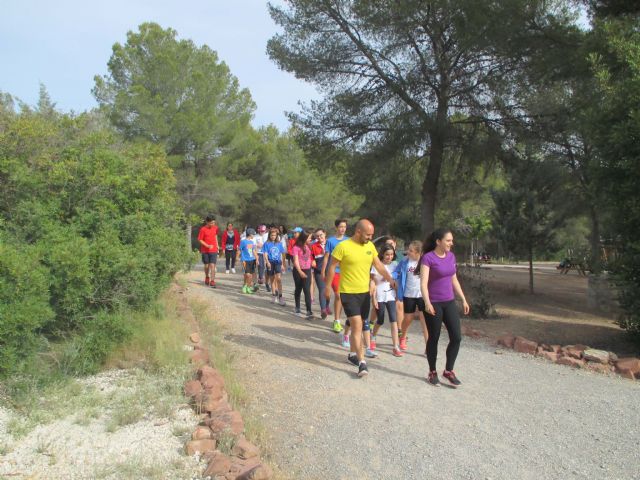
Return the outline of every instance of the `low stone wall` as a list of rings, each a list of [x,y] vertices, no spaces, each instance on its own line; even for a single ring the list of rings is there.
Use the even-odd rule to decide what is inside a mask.
[[[244,437],[244,422],[241,414],[230,405],[223,376],[210,364],[210,354],[208,349],[203,343],[199,333],[194,332],[189,337],[193,350],[190,356],[190,361],[196,370],[194,379],[186,382],[184,386],[185,395],[196,412],[201,415],[201,421],[192,434],[192,438],[185,446],[186,453],[191,456],[198,455],[206,461],[207,467],[203,473],[203,478],[218,480],[270,480],[274,477],[271,468],[261,460],[261,450]],[[185,298],[180,306],[184,310],[190,310]],[[219,449],[223,444],[225,452]],[[191,323],[195,326],[195,317]]]
[[[510,335],[503,335],[496,340],[498,345],[523,353],[538,356],[558,364],[579,368],[583,368],[600,373],[616,373],[626,378],[640,380],[640,359],[635,357],[619,358],[614,353],[596,349],[583,345],[569,345],[565,346],[540,344],[522,337]]]

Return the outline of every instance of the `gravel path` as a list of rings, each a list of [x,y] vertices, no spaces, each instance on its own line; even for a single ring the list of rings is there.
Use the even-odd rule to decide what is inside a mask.
[[[431,387],[425,383],[426,364],[423,341],[417,325],[412,326],[408,354],[401,358],[391,356],[388,326],[383,327],[379,340],[380,358],[369,361],[370,376],[358,380],[327,320],[307,321],[292,314],[292,292],[287,292],[288,307],[274,306],[265,290],[255,295],[240,295],[241,275],[219,274],[217,290],[203,286],[200,270],[189,273],[190,295],[206,299],[217,312],[217,317],[227,326],[226,340],[232,345],[247,389],[253,398],[252,413],[261,418],[272,436],[270,451],[280,470],[296,479],[524,479],[557,478],[640,479],[640,383],[572,369],[508,351],[498,351],[485,342],[464,338],[455,370],[465,384],[459,389]],[[440,350],[443,355],[447,339],[444,330]],[[292,281],[288,273],[285,278],[286,287],[291,288]]]

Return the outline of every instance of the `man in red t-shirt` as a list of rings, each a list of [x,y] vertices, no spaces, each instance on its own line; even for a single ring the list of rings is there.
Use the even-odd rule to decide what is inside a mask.
[[[202,260],[204,265],[205,279],[205,284],[210,286],[216,289],[215,278],[217,257],[219,249],[217,236],[218,234],[218,226],[217,228],[215,217],[211,216],[206,216],[206,223],[200,230],[198,236],[198,240],[200,244],[200,251],[202,255]]]

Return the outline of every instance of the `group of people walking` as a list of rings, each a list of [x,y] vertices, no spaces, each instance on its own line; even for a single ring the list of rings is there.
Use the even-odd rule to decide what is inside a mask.
[[[462,385],[453,370],[461,342],[461,323],[455,296],[460,298],[464,315],[469,314],[469,307],[457,277],[456,258],[452,251],[453,235],[449,229],[437,229],[423,242],[415,240],[409,243],[406,252],[398,252],[395,237],[384,237],[378,250],[373,243],[374,225],[367,219],[358,220],[351,238],[346,235],[348,225],[345,219],[335,220],[335,234],[328,238],[322,227],[311,231],[297,227],[288,233],[282,225],[259,225],[256,229],[248,227],[241,235],[229,222],[222,236],[222,246],[217,246],[217,228],[214,217],[208,217],[198,236],[205,272],[205,284],[215,287],[215,266],[218,251],[225,251],[226,273],[235,273],[235,261],[241,260],[244,276],[242,294],[256,293],[262,283],[271,295],[271,302],[286,306],[282,289],[283,275],[290,270],[294,284],[294,313],[312,320],[313,289],[317,291],[321,317],[324,319],[333,314],[333,330],[341,335],[341,344],[350,350],[347,360],[358,368],[358,376],[362,377],[368,374],[366,358],[377,357],[378,333],[387,317],[391,328],[392,355],[401,358],[408,347],[409,329],[417,316],[421,325],[429,368],[427,382],[437,387],[441,382],[436,369],[439,339],[443,323],[449,335],[443,378],[456,387]],[[340,318],[343,309],[346,317],[344,326]],[[300,309],[304,296],[305,312]]]

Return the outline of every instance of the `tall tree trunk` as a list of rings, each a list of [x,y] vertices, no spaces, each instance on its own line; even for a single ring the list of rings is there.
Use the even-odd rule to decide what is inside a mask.
[[[425,235],[430,234],[435,228],[435,216],[437,197],[437,189],[443,161],[446,141],[448,104],[446,100],[440,100],[439,104],[434,127],[429,132],[430,139],[429,160],[429,164],[423,181],[422,190],[421,226]]]
[[[530,244],[528,253],[529,261],[529,290],[530,294],[534,294],[534,285],[533,264],[533,249],[531,245]]]
[[[591,271],[595,274],[601,273],[602,266],[601,262],[600,243],[600,229],[599,220],[596,208],[592,203],[589,207],[591,223],[592,225],[590,237],[590,265]]]

